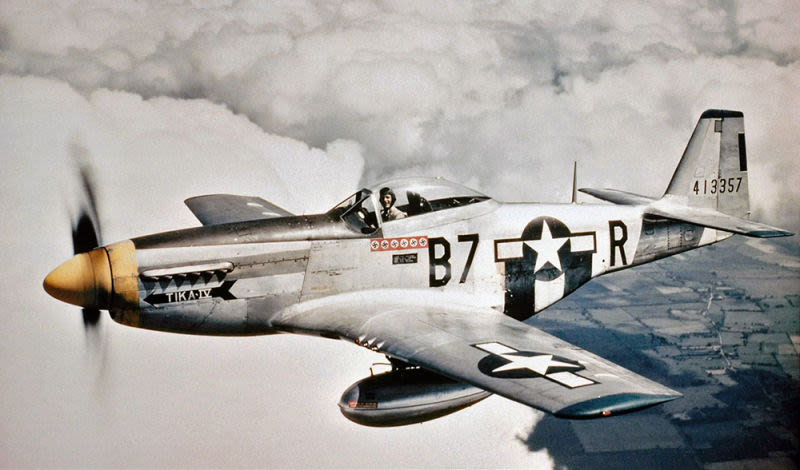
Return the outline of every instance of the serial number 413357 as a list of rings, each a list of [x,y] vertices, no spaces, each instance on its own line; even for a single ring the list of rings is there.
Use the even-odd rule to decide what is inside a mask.
[[[743,177],[731,177],[726,179],[722,178],[696,180],[692,189],[696,195],[702,194],[735,193],[739,191]]]

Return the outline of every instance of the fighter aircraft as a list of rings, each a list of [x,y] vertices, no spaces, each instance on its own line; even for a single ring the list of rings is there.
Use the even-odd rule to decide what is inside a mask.
[[[494,393],[564,418],[579,419],[611,416],[648,407],[677,398],[681,394],[522,322],[597,276],[635,266],[741,234],[755,238],[793,235],[783,230],[749,220],[749,197],[743,113],[737,111],[707,110],[701,116],[663,197],[652,198],[612,189],[584,189],[580,191],[614,204],[575,204],[569,204],[502,203],[469,188],[438,178],[402,178],[359,190],[324,214],[296,215],[258,197],[219,194],[194,197],[184,201],[203,226],[143,236],[101,246],[94,198],[88,178],[84,178],[88,203],[73,231],[75,256],[52,271],[44,281],[44,289],[55,298],[84,308],[84,321],[91,327],[104,309],[120,324],[161,331],[208,335],[256,335],[296,333],[343,340],[387,355],[392,370],[362,379],[344,392],[338,405],[349,420],[369,426],[394,426],[427,421],[467,407]]]

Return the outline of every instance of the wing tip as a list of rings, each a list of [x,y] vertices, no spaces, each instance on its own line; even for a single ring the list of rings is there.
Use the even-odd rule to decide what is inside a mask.
[[[682,395],[676,392],[673,394],[662,394],[658,395],[638,393],[626,393],[604,396],[577,403],[566,407],[554,413],[555,417],[570,419],[591,419],[618,415],[635,411],[650,407],[673,400],[682,396]]]
[[[765,229],[763,230],[755,230],[747,232],[747,235],[760,238],[770,238],[783,237],[794,236],[795,234],[791,232],[780,229]]]

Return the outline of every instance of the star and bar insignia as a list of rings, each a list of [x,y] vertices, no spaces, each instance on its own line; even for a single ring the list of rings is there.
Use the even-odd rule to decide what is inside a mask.
[[[550,354],[518,350],[497,342],[473,344],[474,347],[490,354],[481,360],[478,365],[480,371],[489,376],[499,378],[535,378],[542,377],[569,388],[575,388],[595,384],[596,382],[575,373],[585,368],[580,363],[558,356]]]

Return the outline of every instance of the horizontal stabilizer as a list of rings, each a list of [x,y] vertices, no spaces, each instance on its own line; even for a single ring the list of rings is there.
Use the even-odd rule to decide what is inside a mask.
[[[252,196],[242,196],[226,194],[216,194],[193,197],[185,200],[185,203],[203,225],[216,225],[225,223],[240,222],[252,220],[292,216],[293,214],[280,207],[261,198]]]
[[[681,199],[668,195],[658,201],[648,197],[622,191],[610,189],[599,189],[581,188],[580,191],[600,199],[620,205],[628,205],[643,206],[643,213],[654,216],[686,222],[701,226],[712,228],[753,237],[766,238],[788,236],[792,237],[793,233],[775,227],[726,214],[710,208],[686,206],[676,199]]]
[[[620,205],[647,205],[653,203],[655,199],[640,195],[623,191],[605,188],[606,189],[580,188],[579,191],[609,202]]]
[[[668,196],[644,208],[644,212],[655,216],[678,220],[702,226],[753,237],[766,238],[788,236],[792,237],[793,233],[775,227],[722,213],[713,209],[690,207],[672,203]]]

